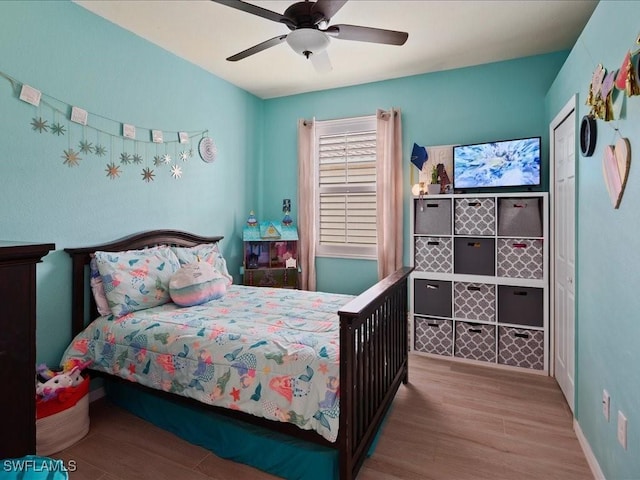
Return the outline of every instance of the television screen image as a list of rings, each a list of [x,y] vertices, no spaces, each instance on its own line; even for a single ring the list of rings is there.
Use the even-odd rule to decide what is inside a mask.
[[[454,184],[454,189],[467,189],[501,187],[536,186],[540,184],[541,178],[541,141],[540,137],[509,140],[457,146],[453,148]]]

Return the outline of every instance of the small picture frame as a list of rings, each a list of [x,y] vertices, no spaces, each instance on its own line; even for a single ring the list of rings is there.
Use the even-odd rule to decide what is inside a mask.
[[[152,142],[155,143],[163,143],[163,132],[160,130],[152,130]]]
[[[41,92],[38,90],[28,85],[24,84],[21,89],[21,93],[20,94],[19,99],[35,106],[39,105],[41,97]]]
[[[83,125],[87,125],[88,116],[88,112],[85,110],[78,107],[73,106],[71,111],[71,115],[70,120],[76,123]]]
[[[134,125],[127,124],[123,124],[122,127],[122,133],[123,137],[133,139],[135,139],[136,135],[136,129]]]

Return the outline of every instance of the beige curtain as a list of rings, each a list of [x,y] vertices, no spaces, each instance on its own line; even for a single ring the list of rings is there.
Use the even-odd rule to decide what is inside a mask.
[[[377,235],[378,279],[384,278],[402,266],[403,258],[403,207],[402,178],[403,174],[402,161],[402,140],[401,111],[396,108],[389,111],[377,110]]]
[[[314,171],[315,133],[315,120],[302,120],[298,121],[298,216],[299,244],[298,260],[301,271],[301,288],[305,290],[316,291],[315,253],[316,237],[315,212],[315,197],[314,193],[315,187]]]

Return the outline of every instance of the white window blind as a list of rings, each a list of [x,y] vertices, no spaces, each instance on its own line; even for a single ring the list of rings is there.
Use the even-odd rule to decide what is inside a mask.
[[[316,129],[317,139],[317,174],[318,236],[317,255],[374,258],[377,239],[376,228],[376,143],[375,116],[356,119],[337,120],[328,122],[320,122]]]

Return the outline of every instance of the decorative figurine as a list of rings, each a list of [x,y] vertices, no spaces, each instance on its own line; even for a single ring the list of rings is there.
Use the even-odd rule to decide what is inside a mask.
[[[246,222],[249,227],[254,227],[258,225],[258,222],[255,216],[255,214],[253,210],[251,210]]]
[[[293,221],[289,214],[291,209],[291,203],[290,199],[284,199],[283,201],[283,205],[282,209],[285,214],[284,218],[282,220],[282,224],[286,226],[292,225]]]

